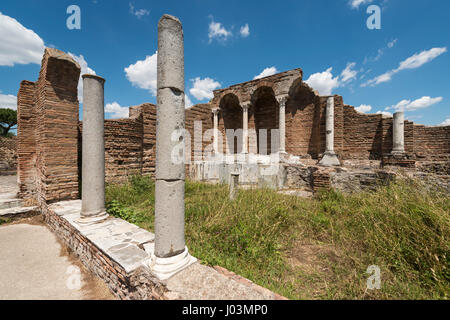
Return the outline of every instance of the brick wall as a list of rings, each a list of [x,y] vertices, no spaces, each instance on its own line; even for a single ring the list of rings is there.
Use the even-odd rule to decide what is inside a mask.
[[[442,127],[428,127],[421,125],[413,125],[414,139],[414,154],[418,160],[441,161],[450,161],[450,126]]]
[[[17,143],[18,165],[19,195],[26,200],[34,198],[36,191],[36,134],[35,93],[36,84],[25,80],[21,82],[19,91],[17,96],[18,102],[17,114],[18,128],[17,133],[20,138]]]
[[[8,138],[0,137],[0,175],[5,174],[3,175],[10,174],[14,174],[17,166],[17,137],[12,137]]]

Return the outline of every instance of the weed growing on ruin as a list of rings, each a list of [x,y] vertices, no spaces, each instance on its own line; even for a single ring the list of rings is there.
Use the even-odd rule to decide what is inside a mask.
[[[379,188],[376,192],[366,192],[350,195],[330,191],[321,193],[312,200],[279,194],[271,190],[240,190],[236,201],[228,201],[228,186],[187,182],[185,191],[186,215],[186,239],[190,252],[205,264],[222,266],[289,298],[296,299],[447,299],[450,286],[449,257],[450,213],[450,200],[446,192],[428,190],[419,183],[412,181]],[[154,184],[149,178],[134,176],[127,183],[107,186],[108,212],[152,231],[154,220]],[[381,267],[381,290],[368,290],[366,284],[368,276],[366,271],[369,264]]]

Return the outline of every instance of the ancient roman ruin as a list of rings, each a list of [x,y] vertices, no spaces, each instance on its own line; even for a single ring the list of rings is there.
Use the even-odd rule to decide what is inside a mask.
[[[175,17],[164,15],[159,22],[157,105],[147,103],[129,108],[129,118],[104,120],[104,79],[94,75],[83,75],[84,89],[83,121],[79,121],[79,102],[76,96],[81,67],[67,54],[54,48],[46,48],[37,82],[22,80],[18,94],[17,172],[21,198],[39,207],[49,226],[80,258],[91,271],[106,281],[114,294],[123,299],[172,298],[177,277],[186,278],[190,269],[205,275],[214,271],[200,265],[189,255],[184,238],[184,182],[186,178],[213,183],[231,183],[230,197],[234,199],[236,187],[266,187],[286,192],[308,195],[324,188],[334,188],[348,193],[388,183],[399,175],[414,176],[449,189],[450,163],[450,127],[428,127],[405,120],[402,112],[396,113],[393,118],[378,114],[361,114],[345,103],[340,95],[321,96],[304,82],[302,69],[295,69],[214,91],[214,98],[207,103],[184,109],[184,61],[182,23]],[[119,219],[110,217],[105,212],[105,182],[120,181],[134,174],[150,175],[156,182],[155,235]],[[255,297],[282,298],[255,287]],[[0,140],[0,147],[11,149]]]

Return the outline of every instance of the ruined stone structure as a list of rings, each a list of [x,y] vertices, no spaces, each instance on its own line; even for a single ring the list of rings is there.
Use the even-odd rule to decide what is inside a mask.
[[[282,189],[299,187],[314,190],[323,187],[334,186],[333,174],[341,175],[334,169],[322,168],[319,164],[326,150],[326,114],[328,97],[321,97],[303,81],[302,69],[295,69],[264,78],[235,85],[214,92],[214,97],[209,103],[196,105],[185,110],[185,127],[191,139],[186,139],[187,150],[191,150],[190,162],[185,165],[190,179],[228,182],[229,174],[235,171],[240,172],[240,184],[265,185]],[[79,75],[79,66],[67,55],[55,49],[46,49],[38,82],[22,81],[18,96],[18,173],[22,197],[38,200],[43,199],[49,202],[77,198],[82,165],[81,152],[83,123],[78,120],[78,106],[76,86]],[[341,96],[335,95],[333,99],[334,105],[334,150],[343,168],[380,170],[384,167],[399,166],[429,173],[450,175],[450,127],[428,127],[405,120],[403,128],[404,153],[393,155],[394,119],[378,114],[361,114],[351,106],[345,104]],[[156,144],[156,105],[147,103],[139,106],[130,107],[129,118],[123,119],[105,120],[104,126],[105,140],[105,170],[107,182],[119,181],[132,174],[141,174],[155,176]],[[233,165],[210,163],[211,157],[221,153],[232,155],[247,155],[241,158],[232,157]],[[279,156],[276,168],[269,174],[261,174],[261,170],[267,165],[270,154]],[[255,164],[245,166],[245,161],[255,155]],[[232,136],[226,135],[229,129],[236,130]],[[259,130],[266,129],[265,134]]]
[[[0,175],[8,175],[15,174],[17,167],[17,137],[4,138],[6,137],[0,137]]]

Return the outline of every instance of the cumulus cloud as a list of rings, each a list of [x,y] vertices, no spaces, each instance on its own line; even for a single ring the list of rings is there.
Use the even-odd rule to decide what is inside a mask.
[[[220,88],[221,84],[218,82],[212,79],[207,77],[207,78],[202,79],[199,77],[194,78],[196,79],[191,79],[192,82],[193,80],[193,87],[189,90],[190,94],[196,98],[196,99],[201,101],[202,100],[211,99],[214,97],[213,92],[213,90]]]
[[[240,33],[243,38],[244,36],[244,38],[249,36],[250,34],[249,26],[250,25],[246,24],[240,28]]]
[[[96,74],[96,72],[88,66],[88,64],[83,55],[78,56],[69,52],[68,54],[80,65],[81,69],[79,81],[78,86],[78,99],[80,103],[83,103],[83,84],[82,75],[85,74]]]
[[[128,118],[129,116],[129,108],[120,106],[120,104],[116,102],[112,102],[114,103],[110,103],[106,104],[105,109],[105,113],[107,113],[111,115],[111,118],[116,118],[114,119],[121,118]]]
[[[339,81],[339,77],[333,78],[332,69],[331,67],[323,72],[313,74],[305,81],[309,86],[318,91],[320,95],[331,95],[332,91],[340,85]]]
[[[372,106],[368,105],[363,105],[365,104],[361,105],[360,106],[355,108],[355,110],[361,113],[366,113],[371,111],[372,110]]]
[[[5,95],[0,93],[0,108],[5,108],[10,109],[17,110],[17,97],[13,95]]]
[[[157,79],[157,51],[154,55],[148,56],[143,60],[140,60],[124,69],[127,79],[136,87],[144,89],[149,90],[152,95],[156,97]]]
[[[390,107],[386,108],[387,110],[392,109],[396,111],[415,111],[421,109],[427,108],[442,101],[444,99],[441,97],[432,98],[428,96],[423,97],[413,101],[404,99],[395,105],[394,105]]]
[[[226,29],[220,22],[216,22],[214,21],[212,16],[211,15],[211,20],[212,20],[209,25],[209,31],[208,35],[209,39],[209,43],[210,43],[215,39],[219,40],[220,41],[225,41],[232,36],[232,32],[231,31]]]
[[[348,82],[356,78],[358,71],[352,69],[356,66],[356,63],[352,62],[353,63],[348,63],[346,67],[342,72],[340,78],[341,76],[341,81],[345,83],[346,82]]]
[[[423,51],[420,53],[415,54],[400,63],[398,68],[389,71],[366,82],[361,85],[362,87],[371,86],[375,86],[381,83],[388,82],[392,79],[392,76],[399,72],[403,70],[410,69],[414,69],[418,68],[427,63],[433,60],[447,51],[446,46],[441,48],[431,48],[433,49]]]
[[[279,72],[278,71],[276,68],[277,67],[272,66],[272,67],[265,68],[261,73],[253,78],[254,80],[262,78],[273,75]]]
[[[438,125],[439,126],[450,126],[450,118],[447,118],[445,121]]]
[[[359,9],[360,5],[368,4],[372,2],[374,0],[350,0],[349,2],[349,6],[350,5],[352,9]]]
[[[44,50],[44,41],[32,30],[26,28],[15,19],[5,15],[0,12],[0,66],[13,66],[16,64],[27,64],[31,63],[40,64],[41,62]]]
[[[142,17],[150,14],[150,11],[149,11],[145,9],[136,9],[132,3],[129,3],[129,8],[130,8],[129,12],[137,17],[138,19],[142,18]]]

